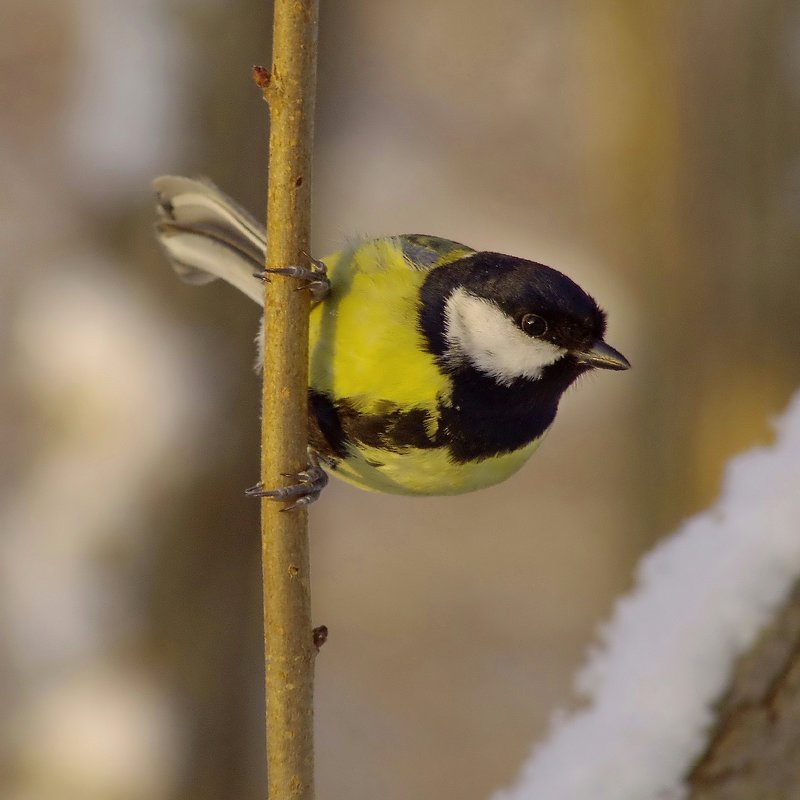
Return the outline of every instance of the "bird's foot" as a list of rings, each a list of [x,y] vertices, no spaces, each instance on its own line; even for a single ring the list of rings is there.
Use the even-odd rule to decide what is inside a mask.
[[[270,275],[280,275],[297,279],[304,282],[297,289],[310,291],[313,302],[318,303],[325,299],[330,294],[330,282],[327,276],[327,268],[324,262],[313,258],[306,253],[302,254],[308,256],[311,266],[307,267],[295,265],[281,268],[268,268],[254,275],[263,280],[268,280]]]
[[[308,506],[317,500],[328,482],[328,476],[319,464],[319,460],[315,454],[310,454],[308,463],[305,470],[295,474],[284,474],[284,477],[293,478],[296,482],[284,487],[273,489],[265,489],[261,481],[244,492],[248,497],[264,497],[278,501],[295,500],[291,504],[281,509],[281,511],[287,511]]]

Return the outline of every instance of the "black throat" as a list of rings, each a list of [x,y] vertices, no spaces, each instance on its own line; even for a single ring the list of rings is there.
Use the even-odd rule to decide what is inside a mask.
[[[460,462],[479,460],[514,451],[530,443],[544,434],[555,418],[561,396],[585,369],[570,356],[566,356],[557,362],[543,369],[541,377],[535,380],[520,379],[509,385],[498,384],[494,379],[472,368],[462,368],[452,374],[453,390],[449,402],[440,406],[441,421],[438,439],[448,447],[455,461]]]

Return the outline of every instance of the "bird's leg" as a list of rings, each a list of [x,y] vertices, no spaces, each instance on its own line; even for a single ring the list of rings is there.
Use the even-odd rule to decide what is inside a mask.
[[[297,289],[309,290],[313,303],[319,303],[327,297],[330,291],[330,282],[327,276],[327,268],[324,262],[314,258],[304,251],[303,255],[307,256],[311,265],[310,267],[306,267],[294,265],[283,268],[268,268],[254,275],[263,280],[268,280],[270,275],[275,274],[298,279],[305,282]]]
[[[307,506],[316,501],[329,481],[328,476],[320,465],[318,456],[313,451],[309,451],[309,459],[305,470],[295,474],[284,474],[284,477],[293,478],[296,482],[284,487],[273,489],[265,489],[260,482],[246,490],[245,494],[250,497],[264,497],[278,501],[295,500],[292,504],[280,510],[287,511],[297,508]]]

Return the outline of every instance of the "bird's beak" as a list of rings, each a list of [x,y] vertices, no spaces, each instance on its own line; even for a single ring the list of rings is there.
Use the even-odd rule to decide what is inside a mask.
[[[602,340],[598,340],[593,343],[591,348],[586,351],[574,352],[573,354],[579,362],[590,366],[604,369],[623,370],[629,369],[631,365],[627,359],[620,353]]]

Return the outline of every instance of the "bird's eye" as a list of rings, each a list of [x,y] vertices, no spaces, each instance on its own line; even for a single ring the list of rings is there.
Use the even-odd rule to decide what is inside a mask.
[[[547,323],[545,319],[538,315],[529,313],[524,315],[520,322],[520,326],[523,331],[530,336],[535,337],[542,336],[547,330]]]

